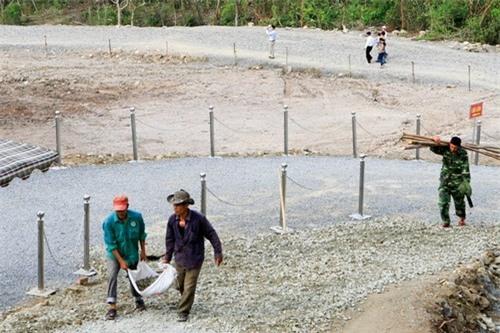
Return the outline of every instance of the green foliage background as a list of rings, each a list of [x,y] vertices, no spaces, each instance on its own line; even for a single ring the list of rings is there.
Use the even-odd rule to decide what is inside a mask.
[[[238,25],[245,25],[249,22],[259,25],[266,25],[272,23],[278,26],[300,27],[305,25],[325,29],[340,28],[344,25],[349,28],[361,29],[371,26],[386,25],[392,29],[404,29],[409,32],[428,31],[425,38],[434,39],[449,38],[494,44],[500,44],[500,0],[266,0],[129,0],[130,4],[122,11],[122,25],[133,24],[137,26],[164,26],[235,25],[236,13]],[[113,25],[117,24],[116,5],[109,0],[0,0],[0,24],[49,24],[59,23],[68,24]]]

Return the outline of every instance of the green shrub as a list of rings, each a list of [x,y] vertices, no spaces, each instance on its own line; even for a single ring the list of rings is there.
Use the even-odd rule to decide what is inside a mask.
[[[235,2],[236,1],[232,0],[227,2],[222,6],[221,11],[220,23],[223,25],[232,25],[234,24],[235,14]]]
[[[14,2],[11,2],[10,4],[5,7],[4,14],[3,13],[4,19],[4,23],[8,24],[17,25],[21,24],[22,12],[21,7],[18,3]]]
[[[439,1],[435,1],[430,10],[430,27],[432,32],[444,34],[449,34],[458,30],[458,28],[463,27],[467,19],[468,11],[467,2],[463,0],[443,0]]]

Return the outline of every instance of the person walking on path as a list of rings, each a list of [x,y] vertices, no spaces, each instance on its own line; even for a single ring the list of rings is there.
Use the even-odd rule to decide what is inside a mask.
[[[109,278],[108,282],[107,301],[109,305],[109,309],[106,315],[106,320],[114,320],[117,314],[117,280],[120,269],[127,270],[136,268],[139,260],[143,261],[147,259],[145,241],[146,237],[145,226],[142,216],[139,212],[129,210],[129,204],[128,199],[124,194],[113,198],[113,205],[114,211],[104,220],[102,225],[107,256],[107,267]],[[145,305],[143,300],[130,282],[131,291],[135,301],[137,310],[141,311],[145,310]],[[139,256],[139,244],[141,250]]]
[[[270,25],[266,28],[266,32],[269,40],[269,57],[270,59],[274,59],[275,57],[275,44],[277,37],[277,33],[274,25]]]
[[[365,45],[365,52],[366,58],[368,63],[371,63],[372,59],[371,52],[374,46],[377,45],[377,39],[373,37],[371,31],[368,31]]]
[[[378,40],[377,49],[378,47],[378,57],[376,62],[380,63],[381,67],[381,69],[386,62],[386,44],[385,39],[381,36],[383,35],[379,34],[380,36]]]
[[[223,261],[222,246],[218,236],[215,230],[205,216],[196,211],[189,209],[189,205],[194,204],[194,200],[190,197],[189,193],[181,189],[172,194],[167,197],[167,201],[173,205],[174,214],[170,216],[167,224],[166,235],[166,253],[163,262],[169,264],[174,257],[177,274],[177,278],[178,286],[181,296],[178,306],[178,321],[182,322],[187,321],[192,306],[194,302],[196,288],[198,279],[204,259],[205,248],[204,243],[205,238],[209,240],[214,249],[215,263],[219,267]]]
[[[458,226],[464,226],[466,217],[465,196],[470,196],[470,180],[471,180],[468,157],[466,150],[461,147],[461,138],[454,136],[451,140],[448,146],[440,146],[430,147],[430,150],[436,154],[443,156],[440,178],[439,193],[439,199],[438,204],[442,221],[445,228],[450,227],[450,218],[449,214],[450,198],[451,196],[454,202],[456,215],[459,217]],[[435,143],[440,144],[441,140],[439,136],[433,138]]]

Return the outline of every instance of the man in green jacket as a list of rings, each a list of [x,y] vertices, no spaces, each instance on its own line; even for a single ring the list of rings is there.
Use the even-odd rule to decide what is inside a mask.
[[[449,214],[450,198],[451,196],[454,202],[456,215],[459,217],[458,226],[465,226],[466,211],[465,200],[465,193],[459,189],[462,183],[466,182],[470,185],[470,172],[467,152],[461,146],[461,139],[453,136],[448,146],[436,146],[430,148],[432,152],[443,156],[442,162],[443,162],[441,170],[439,192],[439,199],[438,203],[440,211],[441,218],[443,222],[443,227],[450,227],[450,218]],[[432,139],[438,144],[442,143],[440,137],[437,136]]]
[[[128,198],[123,195],[114,197],[113,204],[114,212],[109,215],[103,222],[103,227],[104,239],[107,255],[107,266],[109,275],[107,301],[110,307],[106,315],[106,320],[114,320],[117,314],[116,306],[117,296],[117,279],[120,268],[126,271],[129,269],[135,269],[140,259],[141,261],[146,260],[145,238],[146,240],[145,225],[141,214],[128,209],[129,207]],[[131,284],[130,284],[132,295],[134,296],[137,310],[141,311],[145,310],[144,301]],[[138,249],[139,244],[141,249],[140,256]]]

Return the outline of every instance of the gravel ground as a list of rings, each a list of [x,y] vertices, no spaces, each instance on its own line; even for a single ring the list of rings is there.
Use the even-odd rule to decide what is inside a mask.
[[[130,196],[131,208],[143,212],[148,226],[166,220],[170,210],[166,203],[166,195],[181,187],[192,193],[195,198],[199,198],[199,172],[207,172],[207,186],[224,200],[245,206],[230,206],[218,201],[209,195],[207,215],[221,233],[228,235],[254,235],[258,233],[268,233],[268,228],[278,224],[278,168],[283,161],[289,162],[288,175],[294,180],[309,187],[309,191],[288,181],[287,191],[288,224],[293,228],[304,229],[327,226],[348,220],[348,215],[357,210],[357,200],[359,163],[358,159],[323,157],[269,158],[195,158],[105,166],[89,166],[50,171],[46,174],[35,174],[27,181],[16,180],[0,192],[0,211],[4,212],[0,226],[0,241],[4,249],[0,254],[1,265],[0,288],[5,291],[1,306],[6,307],[22,299],[25,291],[36,284],[36,212],[42,209],[46,214],[46,232],[59,265],[46,253],[46,279],[48,285],[56,286],[65,285],[73,279],[72,273],[81,262],[82,234],[82,206],[84,193],[91,195],[91,240],[93,245],[101,244],[101,221],[110,211],[112,198],[115,194],[125,192]],[[365,213],[375,216],[402,217],[438,225],[439,219],[436,201],[440,165],[426,162],[377,160],[368,158],[366,169],[366,186]],[[498,167],[472,167],[475,208],[470,214],[469,221],[474,226],[497,223],[500,215]]]
[[[86,49],[107,51],[109,38],[113,47],[129,50],[154,50],[165,51],[167,41],[171,52],[210,57],[210,61],[219,61],[223,63],[233,63],[233,42],[237,44],[237,55],[239,63],[244,65],[264,63],[272,63],[281,66],[285,63],[284,51],[287,46],[289,50],[289,63],[295,67],[314,67],[322,70],[347,73],[348,69],[348,55],[351,54],[352,70],[354,75],[367,77],[371,79],[411,80],[411,61],[415,62],[416,79],[421,82],[467,86],[467,66],[471,64],[473,87],[479,87],[498,90],[500,73],[500,57],[498,52],[482,53],[471,53],[451,48],[455,43],[450,42],[434,43],[390,36],[388,45],[389,61],[387,68],[381,71],[378,66],[367,66],[364,56],[364,39],[359,32],[350,32],[346,34],[339,32],[301,29],[278,29],[277,58],[271,62],[267,58],[267,40],[263,27],[242,27],[238,28],[210,26],[187,28],[180,27],[160,28],[45,26],[20,27],[16,26],[1,26],[0,31],[0,47],[42,48],[45,34],[51,52],[56,53],[66,48]]]
[[[480,254],[484,249],[496,246],[500,237],[500,229],[495,226],[474,226],[444,230],[438,226],[401,217],[391,217],[362,222],[343,222],[327,227],[302,229],[297,233],[284,236],[264,234],[254,236],[224,235],[225,263],[218,269],[212,262],[212,250],[207,248],[207,261],[201,275],[196,299],[189,322],[184,325],[175,325],[175,306],[178,296],[173,289],[165,295],[147,300],[148,312],[139,314],[134,312],[125,279],[120,280],[119,321],[110,323],[102,319],[106,309],[103,299],[106,285],[103,276],[104,266],[101,260],[94,263],[100,273],[99,282],[92,286],[78,286],[68,289],[44,303],[22,309],[1,318],[0,331],[17,332],[44,332],[59,328],[59,332],[117,332],[130,331],[136,328],[149,332],[203,332],[208,329],[218,332],[330,332],[333,320],[349,320],[343,313],[346,309],[355,307],[371,293],[381,293],[387,285],[449,269]],[[150,230],[154,250],[163,239],[163,224],[156,224]]]

